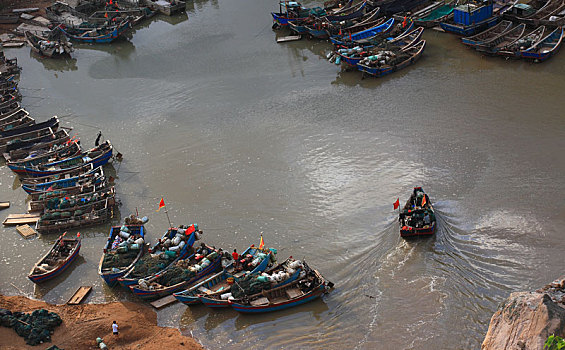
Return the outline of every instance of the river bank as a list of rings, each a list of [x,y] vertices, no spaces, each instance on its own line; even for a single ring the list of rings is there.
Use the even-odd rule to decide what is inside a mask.
[[[101,337],[110,349],[135,349],[154,350],[166,348],[173,349],[199,350],[204,348],[193,339],[182,335],[178,329],[157,326],[157,314],[146,305],[127,302],[116,302],[104,304],[87,304],[74,306],[66,305],[55,305],[19,296],[8,296],[0,295],[0,307],[13,311],[30,312],[42,308],[55,312],[63,319],[63,323],[54,331],[51,344],[64,349],[91,349],[96,347],[96,338]],[[0,348],[8,350],[13,349],[35,349],[39,348],[26,345],[24,339],[17,335],[13,329],[0,327]],[[116,337],[112,334],[111,325],[114,320],[119,326],[120,336]]]

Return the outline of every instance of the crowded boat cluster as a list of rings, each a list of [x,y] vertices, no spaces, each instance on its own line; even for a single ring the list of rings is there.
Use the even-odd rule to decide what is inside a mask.
[[[484,54],[542,62],[557,52],[563,40],[565,19],[565,4],[560,0],[551,0],[541,3],[533,0],[529,5],[505,0],[430,1],[424,0],[364,0],[357,3],[353,0],[334,0],[323,3],[323,7],[306,8],[296,1],[283,0],[279,5],[279,12],[272,12],[274,29],[285,29],[295,34],[279,38],[278,42],[298,40],[302,38],[329,40],[334,47],[327,57],[329,61],[346,68],[361,71],[363,77],[368,76],[380,77],[397,71],[415,63],[422,56],[427,41],[422,39],[423,29],[428,28],[461,35],[464,44]]]
[[[21,95],[18,89],[17,77],[19,72],[6,77],[0,75],[2,90],[0,109],[0,149],[8,167],[18,176],[22,189],[30,196],[29,209],[30,215],[23,214],[22,221],[36,222],[35,230],[40,233],[44,234],[78,228],[106,222],[113,216],[113,210],[116,203],[114,188],[110,183],[114,181],[106,177],[102,166],[113,158],[113,148],[109,140],[100,143],[101,133],[97,137],[94,148],[83,150],[78,138],[69,134],[70,128],[61,127],[58,117],[54,116],[46,121],[37,123],[20,104]],[[17,62],[11,61],[17,68]]]
[[[63,2],[57,1],[45,9],[47,18],[37,17],[31,21],[36,25],[24,25],[15,32],[22,32],[32,50],[45,57],[69,57],[74,50],[71,42],[104,44],[113,42],[119,38],[127,37],[133,28],[145,20],[159,13],[170,15],[186,12],[186,2],[178,0],[119,0],[90,0],[74,2]]]

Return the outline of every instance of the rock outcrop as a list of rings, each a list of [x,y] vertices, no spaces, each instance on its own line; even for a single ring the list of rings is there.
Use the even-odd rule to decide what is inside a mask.
[[[549,335],[553,334],[563,337],[565,333],[565,276],[534,292],[522,292],[512,293],[508,299],[502,303],[491,319],[488,331],[482,345],[481,350],[541,350]]]

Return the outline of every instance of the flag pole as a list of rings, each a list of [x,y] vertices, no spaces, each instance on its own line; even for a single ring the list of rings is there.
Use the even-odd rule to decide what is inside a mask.
[[[165,206],[165,211],[169,224],[169,228],[172,228],[172,224],[169,217],[168,211],[166,205]]]

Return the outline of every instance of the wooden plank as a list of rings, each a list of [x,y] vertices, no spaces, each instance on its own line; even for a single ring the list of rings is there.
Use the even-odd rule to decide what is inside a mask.
[[[303,37],[300,35],[296,35],[292,36],[278,37],[276,40],[277,43],[293,41],[295,41],[299,40]]]
[[[5,48],[18,48],[24,46],[25,43],[23,42],[14,42],[10,43],[4,43],[1,45]]]
[[[10,207],[10,202],[8,201],[6,202],[0,202],[0,209],[5,209]]]
[[[93,288],[90,286],[82,286],[77,289],[77,290],[73,295],[68,301],[67,304],[70,305],[77,305],[81,303],[84,299],[90,292]]]
[[[6,226],[10,226],[28,224],[36,224],[39,219],[39,216],[35,217],[25,218],[6,218],[3,223]]]
[[[27,8],[13,9],[12,12],[15,13],[35,12],[39,10],[39,8],[35,7],[31,8]]]
[[[24,238],[29,238],[34,236],[38,233],[33,228],[26,224],[25,225],[17,226],[16,229]]]
[[[7,219],[11,219],[28,218],[32,218],[40,216],[38,214],[34,214],[26,213],[24,214],[9,214],[7,218]]]
[[[178,301],[173,295],[170,295],[163,298],[157,300],[150,303],[154,308],[159,309],[160,309],[166,306],[174,303]]]

